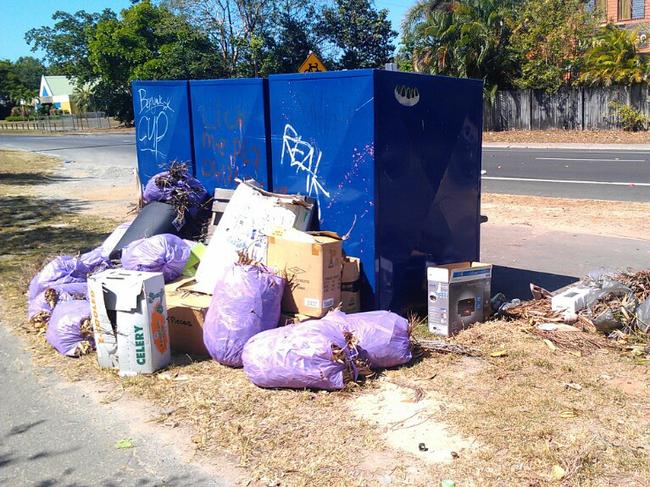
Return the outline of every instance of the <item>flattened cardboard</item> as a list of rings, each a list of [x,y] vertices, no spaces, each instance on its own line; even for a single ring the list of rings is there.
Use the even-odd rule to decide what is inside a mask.
[[[206,314],[212,298],[208,295],[190,292],[188,288],[194,283],[194,278],[183,278],[166,285],[165,288],[170,337],[170,343],[172,350],[176,352],[207,356],[208,352],[203,342],[203,328]]]
[[[313,205],[300,195],[284,195],[267,192],[248,182],[242,182],[238,186],[216,228],[196,273],[197,284],[193,289],[211,295],[216,283],[215,269],[237,260],[237,252],[245,252],[255,261],[266,263],[267,245],[267,235],[271,234],[274,228],[295,228],[306,230],[311,220]]]
[[[427,268],[428,292],[428,316],[429,332],[444,336],[452,336],[474,323],[483,321],[490,315],[490,300],[492,265],[478,262],[463,262]]]
[[[322,317],[341,302],[342,241],[338,235],[328,232],[301,232],[292,228],[283,232],[275,231],[268,238],[267,265],[287,275],[287,283],[282,301],[282,311],[286,313],[301,314],[313,317]]]
[[[120,269],[111,269],[89,277],[89,286],[93,327],[98,350],[98,361],[101,367],[118,368],[120,374],[125,376],[153,372],[168,365],[170,360],[169,333],[168,329],[164,285],[162,273],[131,271]]]

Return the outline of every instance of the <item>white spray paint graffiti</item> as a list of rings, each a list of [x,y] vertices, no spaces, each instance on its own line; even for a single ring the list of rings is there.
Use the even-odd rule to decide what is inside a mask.
[[[139,105],[139,113],[140,117],[137,128],[138,136],[138,149],[143,152],[152,152],[158,161],[159,158],[164,159],[167,155],[159,150],[159,144],[165,137],[169,128],[169,119],[167,113],[168,111],[175,112],[171,107],[172,100],[170,98],[164,99],[162,95],[147,97],[147,91],[143,88],[138,89]]]
[[[306,185],[305,189],[308,196],[315,197],[318,203],[319,219],[320,217],[321,207],[320,196],[322,193],[325,197],[330,198],[330,194],[321,183],[318,173],[322,152],[317,150],[310,144],[302,140],[301,136],[297,132],[290,124],[286,124],[284,129],[281,158],[280,164],[284,164],[286,154],[289,159],[290,167],[296,167],[296,174],[300,171],[306,173]]]

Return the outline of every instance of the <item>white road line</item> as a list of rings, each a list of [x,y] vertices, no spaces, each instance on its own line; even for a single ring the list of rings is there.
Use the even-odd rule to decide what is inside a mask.
[[[578,180],[568,180],[546,179],[526,178],[504,177],[483,176],[482,179],[487,180],[512,181],[529,182],[559,183],[572,184],[608,185],[621,186],[629,186],[650,187],[650,183],[619,182],[588,181]]]
[[[646,159],[607,159],[585,158],[575,158],[553,157],[536,157],[535,160],[543,160],[566,161],[578,161],[601,162],[646,162]]]

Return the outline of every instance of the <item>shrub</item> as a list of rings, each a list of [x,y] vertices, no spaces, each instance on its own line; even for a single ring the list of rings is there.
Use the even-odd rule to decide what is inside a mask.
[[[650,123],[650,118],[637,109],[617,101],[612,101],[609,105],[610,110],[612,110],[617,123],[624,131],[632,131],[634,132],[647,130]]]

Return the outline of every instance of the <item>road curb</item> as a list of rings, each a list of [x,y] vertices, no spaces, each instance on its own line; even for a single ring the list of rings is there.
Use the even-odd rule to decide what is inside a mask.
[[[570,143],[513,143],[491,142],[484,142],[482,146],[485,149],[552,149],[575,150],[583,150],[596,151],[600,150],[607,151],[650,151],[650,144],[592,144]]]

